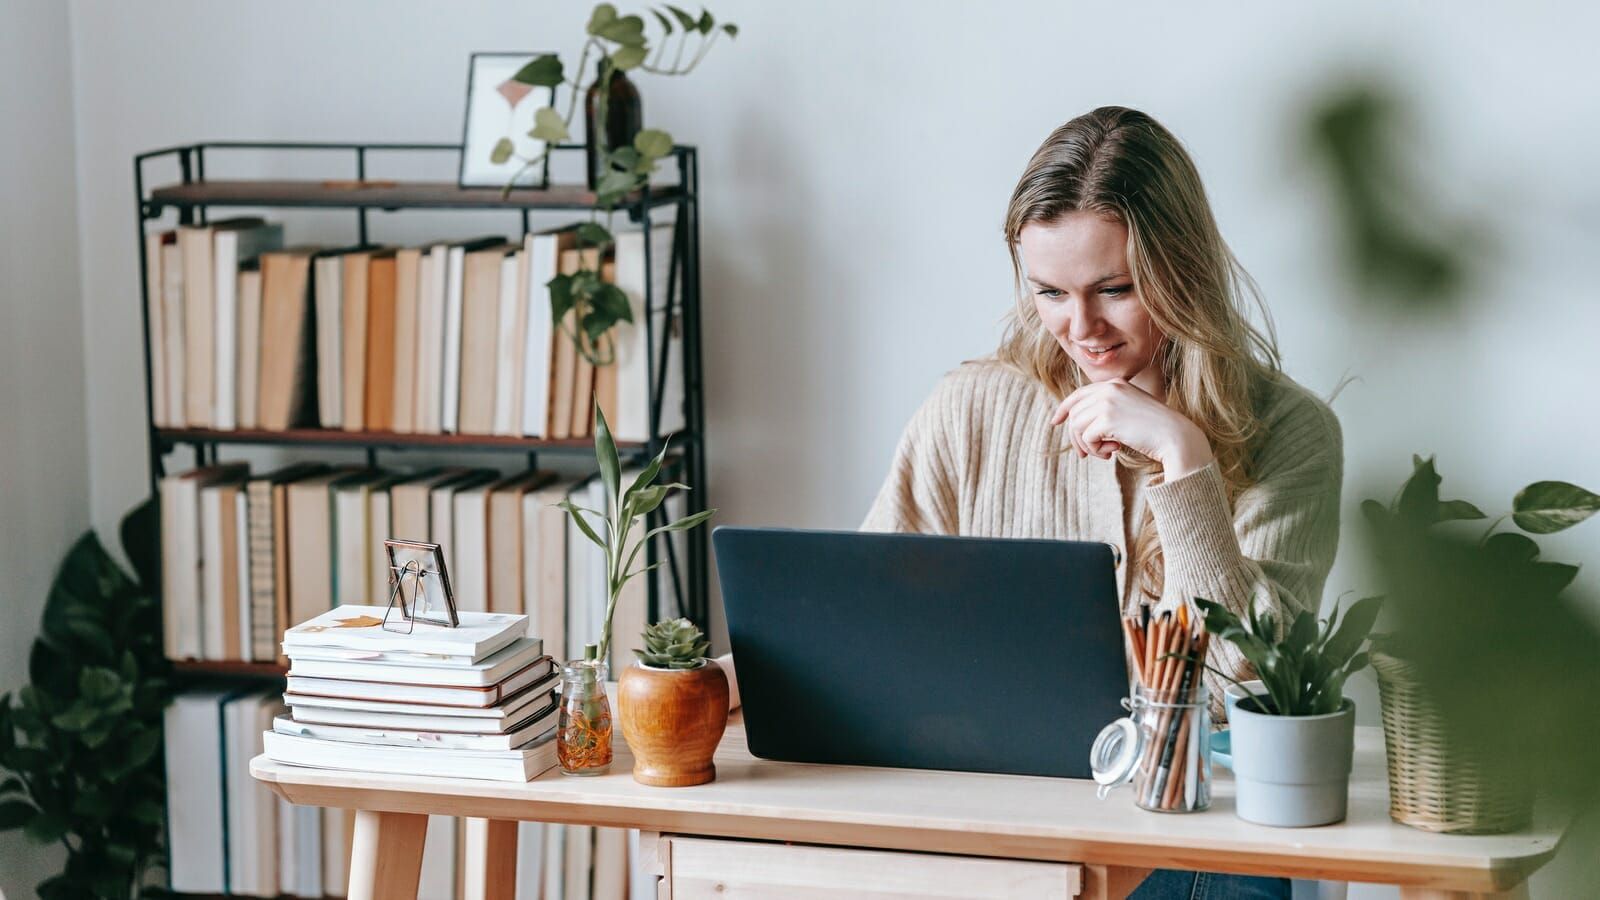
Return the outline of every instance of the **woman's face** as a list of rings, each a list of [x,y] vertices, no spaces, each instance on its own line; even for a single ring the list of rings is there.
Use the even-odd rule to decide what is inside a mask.
[[[1161,335],[1134,290],[1126,255],[1127,229],[1120,221],[1090,212],[1071,212],[1051,222],[1030,222],[1019,231],[1018,248],[1026,280],[1041,322],[1093,383],[1119,378],[1134,382],[1159,396],[1159,372],[1150,366],[1160,346]]]

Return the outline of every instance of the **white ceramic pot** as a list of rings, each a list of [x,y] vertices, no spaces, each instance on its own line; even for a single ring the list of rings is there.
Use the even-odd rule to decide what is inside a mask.
[[[1354,703],[1346,698],[1339,712],[1317,716],[1275,716],[1252,711],[1245,705],[1232,704],[1230,711],[1231,754],[1236,786],[1236,812],[1242,819],[1264,825],[1284,827],[1305,827],[1336,823],[1346,818],[1354,733]]]

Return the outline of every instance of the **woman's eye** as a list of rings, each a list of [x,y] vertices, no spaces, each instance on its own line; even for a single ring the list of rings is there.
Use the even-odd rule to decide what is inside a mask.
[[[1053,289],[1038,289],[1036,293],[1049,299],[1056,299],[1060,297],[1061,291]]]
[[[1102,290],[1102,293],[1113,295],[1119,295],[1127,293],[1132,287],[1128,285],[1123,285],[1119,286],[1115,286],[1107,287]]]

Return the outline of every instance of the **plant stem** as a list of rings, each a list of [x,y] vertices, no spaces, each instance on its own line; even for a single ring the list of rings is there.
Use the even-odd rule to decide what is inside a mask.
[[[1480,538],[1478,542],[1480,546],[1484,544],[1493,533],[1500,523],[1504,521],[1507,516],[1503,514],[1491,522],[1488,528]]]
[[[693,70],[705,56],[709,49],[715,41],[720,32],[714,30],[711,35],[702,44],[688,66],[682,70],[679,74],[686,75],[693,71]]]

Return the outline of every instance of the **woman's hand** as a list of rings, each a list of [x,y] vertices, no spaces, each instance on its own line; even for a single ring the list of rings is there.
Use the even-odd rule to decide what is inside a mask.
[[[1173,480],[1204,467],[1213,457],[1209,443],[1202,431],[1192,422],[1140,388],[1121,378],[1082,386],[1065,398],[1057,408],[1051,420],[1052,426],[1065,423],[1068,437],[1081,458],[1092,455],[1109,460],[1119,447],[1126,446],[1162,463],[1165,480]]]

